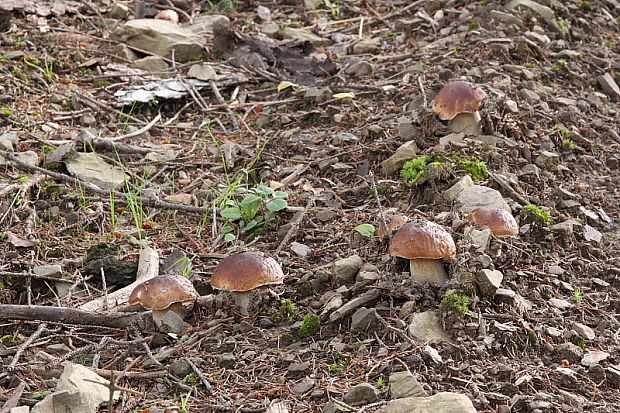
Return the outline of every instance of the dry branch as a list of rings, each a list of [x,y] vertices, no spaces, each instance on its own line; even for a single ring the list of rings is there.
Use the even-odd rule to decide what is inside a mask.
[[[102,312],[94,312],[84,311],[72,308],[47,306],[25,305],[0,305],[0,319],[6,320],[7,319],[51,322],[69,324],[102,326],[114,328],[125,328],[130,324],[136,322],[141,322],[151,314],[147,313],[124,313]]]

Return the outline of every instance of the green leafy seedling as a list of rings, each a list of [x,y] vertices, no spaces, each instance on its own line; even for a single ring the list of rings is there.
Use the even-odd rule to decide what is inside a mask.
[[[303,337],[310,337],[314,335],[319,331],[320,327],[320,320],[316,314],[308,313],[304,317],[302,324],[299,329],[299,334]]]

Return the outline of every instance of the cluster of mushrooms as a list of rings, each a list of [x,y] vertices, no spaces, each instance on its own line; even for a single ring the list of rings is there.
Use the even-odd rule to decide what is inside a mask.
[[[393,234],[388,253],[394,256],[410,259],[410,275],[416,281],[442,285],[447,281],[448,275],[442,260],[451,261],[456,257],[456,248],[452,235],[441,226],[430,221],[422,222],[416,221],[408,223],[404,220],[395,224],[400,228]],[[284,275],[281,267],[276,260],[261,252],[249,251],[235,254],[223,259],[214,270],[210,283],[214,289],[230,292],[242,315],[249,315],[249,310],[252,290],[266,286],[283,283]],[[149,280],[137,286],[131,294],[128,301],[130,305],[140,305],[152,312],[155,325],[159,328],[162,323],[162,319],[172,312],[182,319],[185,315],[185,305],[193,304],[199,296],[190,280],[180,275],[162,275]],[[480,116],[478,112],[481,101],[487,96],[481,89],[467,82],[457,81],[448,84],[442,88],[433,101],[432,106],[441,120],[448,120],[448,127],[451,131],[472,134],[480,134]],[[480,226],[489,228],[495,237],[516,236],[518,232],[518,226],[513,216],[507,210],[491,207],[482,207],[474,210],[465,218]]]

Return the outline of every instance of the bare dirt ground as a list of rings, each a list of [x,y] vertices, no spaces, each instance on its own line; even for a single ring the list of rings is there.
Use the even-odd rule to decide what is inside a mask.
[[[111,33],[136,13],[150,19],[162,4],[138,10],[130,1],[127,16],[111,16],[112,2],[25,2],[0,0],[0,57],[0,155],[6,156],[0,171],[0,403],[32,406],[54,387],[64,361],[83,364],[127,390],[110,411],[262,412],[277,401],[293,412],[320,412],[330,400],[342,401],[353,386],[366,382],[375,387],[379,403],[363,400],[340,411],[374,411],[390,398],[388,379],[392,373],[409,369],[429,395],[442,391],[467,394],[478,412],[620,412],[620,138],[618,129],[620,92],[620,7],[617,1],[538,1],[540,8],[483,1],[332,1],[312,8],[290,1],[173,2],[183,24],[203,13],[227,15],[231,23],[201,35],[207,40],[201,53],[180,64],[167,55],[166,70],[138,72]],[[54,313],[46,318],[12,312],[8,304],[75,308],[132,282],[142,247],[153,247],[162,259],[181,250],[192,264],[188,275],[201,295],[215,294],[208,281],[219,260],[240,248],[262,251],[279,260],[286,275],[285,283],[255,301],[251,316],[242,317],[224,294],[196,306],[186,320],[192,327],[183,334],[165,334],[142,328],[97,325]],[[457,258],[448,265],[450,280],[441,288],[410,281],[406,262],[386,256],[390,234],[361,233],[396,214],[436,222],[449,229],[457,245]],[[469,227],[457,205],[442,194],[471,170],[457,160],[471,157],[487,168],[474,183],[500,191],[520,224],[520,234],[514,239],[493,239],[483,253],[467,239]],[[436,92],[452,80],[468,80],[485,90],[480,136],[453,137],[452,143],[437,145],[450,132],[430,108]],[[125,172],[125,183],[113,192],[75,181],[68,166],[77,153],[97,153],[110,167]],[[415,185],[381,164],[408,140],[436,163]],[[411,337],[408,328],[413,313],[436,309],[451,340],[428,343]],[[182,93],[177,99],[155,96],[142,103],[121,104],[118,93],[168,79],[181,79]],[[352,313],[337,314],[337,307],[365,296],[364,307],[376,310],[375,325],[352,331]],[[188,70],[203,62],[211,63],[219,78],[200,87],[188,86]],[[502,272],[501,294],[487,295],[474,280],[484,268]],[[335,262],[358,255],[368,275],[340,273]],[[305,28],[328,42],[281,39],[288,29]],[[86,255],[99,245],[107,264]],[[321,326],[315,331],[309,326],[307,314],[317,314]],[[543,214],[532,213],[527,204],[538,206]],[[62,295],[57,284],[72,287]]]

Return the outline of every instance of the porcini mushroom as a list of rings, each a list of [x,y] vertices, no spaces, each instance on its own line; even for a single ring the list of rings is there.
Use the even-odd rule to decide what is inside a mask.
[[[249,251],[232,255],[223,259],[214,270],[211,280],[211,286],[215,289],[231,292],[234,300],[238,307],[241,315],[248,315],[248,312],[252,290],[267,285],[282,284],[284,279],[284,275],[280,266],[275,259],[269,257],[261,252]]]
[[[158,329],[161,325],[161,321],[167,311],[172,311],[179,315],[182,319],[185,315],[183,304],[189,304],[194,302],[197,298],[198,294],[191,281],[184,277],[179,275],[162,275],[148,280],[134,288],[128,299],[128,304],[133,305],[139,304],[146,309],[152,310],[153,319]]]
[[[499,237],[506,237],[515,236],[518,234],[519,228],[513,216],[507,211],[501,208],[491,207],[480,207],[473,210],[473,211],[464,218],[480,226],[489,228],[494,236]]]
[[[441,120],[449,120],[448,127],[452,132],[459,132],[477,135],[480,134],[480,122],[481,118],[478,111],[480,104],[486,97],[485,92],[478,87],[468,82],[462,81],[454,81],[444,86],[435,97],[432,103],[432,108],[438,115]]]
[[[411,277],[421,282],[429,282],[438,285],[443,285],[446,281],[448,276],[441,259],[449,261],[454,260],[456,253],[456,248],[452,236],[441,226],[432,222],[418,222],[414,221],[404,225],[394,234],[389,247],[389,254],[396,256],[409,259]]]

